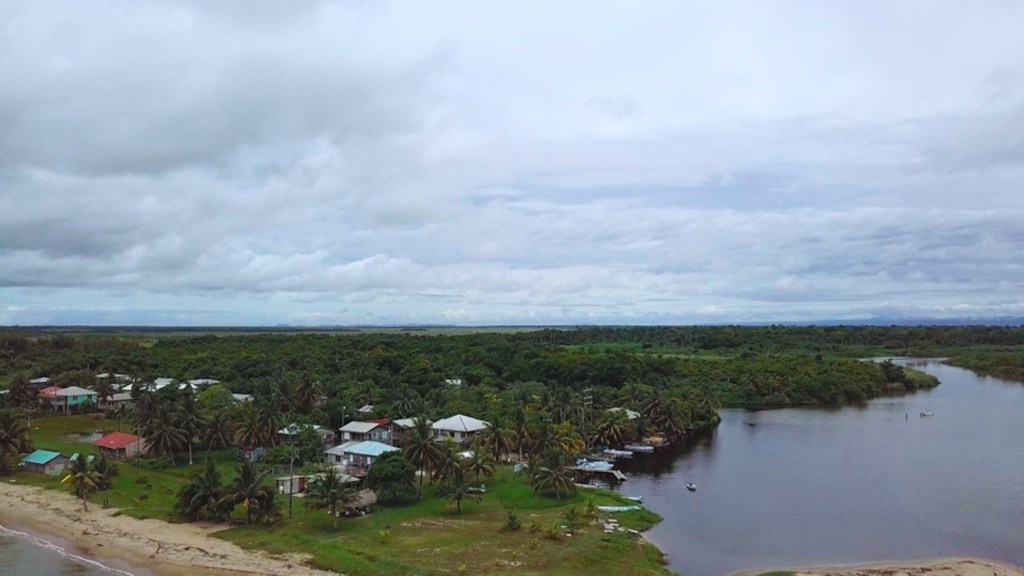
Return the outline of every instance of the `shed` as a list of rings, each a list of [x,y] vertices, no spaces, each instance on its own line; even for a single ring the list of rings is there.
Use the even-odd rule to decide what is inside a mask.
[[[58,452],[43,450],[36,450],[22,459],[22,461],[26,469],[31,471],[38,472],[50,475],[59,475],[71,459]]]

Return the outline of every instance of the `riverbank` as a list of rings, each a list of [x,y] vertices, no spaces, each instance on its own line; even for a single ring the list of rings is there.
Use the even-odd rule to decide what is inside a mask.
[[[136,574],[154,574],[160,576],[208,575],[225,576],[241,576],[259,574],[278,576],[336,576],[335,573],[310,568],[305,563],[307,558],[300,555],[272,556],[255,551],[247,551],[232,543],[209,536],[212,531],[223,530],[223,526],[206,527],[194,524],[172,524],[156,520],[141,520],[120,514],[117,510],[92,505],[88,512],[83,511],[80,501],[67,494],[32,486],[24,486],[0,481],[0,524],[12,529],[53,537],[73,544],[74,552],[121,569]]]
[[[846,566],[797,568],[789,570],[750,570],[735,572],[730,576],[948,576],[1020,576],[1024,573],[1021,568],[997,561],[985,559],[953,557],[904,562],[895,561]]]

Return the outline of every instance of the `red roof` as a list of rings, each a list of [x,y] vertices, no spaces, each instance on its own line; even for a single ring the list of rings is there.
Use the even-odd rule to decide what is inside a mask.
[[[127,446],[138,441],[139,437],[132,434],[120,432],[113,432],[92,442],[93,445],[116,450]]]
[[[41,389],[39,393],[39,396],[47,398],[57,398],[57,392],[63,389],[55,385]]]
[[[386,418],[380,418],[382,419],[369,420],[367,421],[377,424],[381,426],[385,426],[389,424],[390,420]]]

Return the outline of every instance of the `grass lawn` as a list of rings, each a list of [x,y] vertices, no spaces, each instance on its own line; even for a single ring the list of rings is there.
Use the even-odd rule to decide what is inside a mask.
[[[587,505],[629,505],[636,504],[612,492],[586,489],[562,500],[536,495],[525,478],[515,476],[509,467],[501,467],[495,478],[483,478],[487,490],[480,502],[465,500],[459,515],[454,504],[435,498],[433,488],[426,486],[423,500],[407,507],[388,507],[363,518],[340,519],[334,531],[330,516],[322,511],[307,511],[304,498],[293,498],[293,519],[288,519],[288,498],[279,500],[285,517],[276,526],[248,525],[229,527],[215,535],[246,548],[278,553],[310,553],[316,566],[352,575],[517,574],[573,575],[599,572],[629,575],[666,574],[661,553],[652,545],[623,533],[605,534],[598,520],[615,517],[623,527],[644,530],[661,520],[655,513],[645,510],[613,514],[599,513],[597,518],[586,517]],[[139,471],[142,481],[136,481],[136,470],[131,463],[123,463],[111,489],[90,495],[90,503],[112,506],[134,517],[178,521],[172,511],[175,494],[188,482],[192,470],[201,467],[206,454],[195,454],[196,465],[161,466],[151,461],[143,461]],[[95,449],[85,440],[91,433],[117,430],[118,422],[90,416],[55,416],[33,420],[33,438],[36,448],[91,454]],[[24,472],[16,476],[19,483],[64,490],[59,478]],[[211,453],[220,466],[226,483],[234,479],[237,460],[233,450]],[[562,535],[563,515],[574,506],[586,525],[569,536]],[[517,532],[502,532],[509,510],[518,515],[523,527]],[[235,519],[244,519],[244,508],[236,508]]]
[[[602,573],[627,574],[666,574],[660,553],[654,546],[621,533],[605,534],[595,518],[585,518],[586,525],[571,535],[552,539],[543,528],[561,527],[563,514],[573,506],[583,515],[590,499],[597,505],[635,504],[611,492],[583,490],[572,497],[559,500],[535,495],[524,478],[516,478],[509,468],[502,468],[494,479],[484,479],[487,491],[481,502],[464,501],[462,514],[457,513],[454,505],[433,497],[433,489],[425,490],[424,499],[412,506],[387,508],[363,518],[339,520],[338,530],[333,530],[330,516],[321,511],[307,511],[299,497],[294,500],[294,518],[275,527],[239,526],[215,534],[244,547],[279,552],[305,552],[311,554],[317,566],[349,574],[422,575],[459,573],[476,574],[541,574],[564,575],[587,574],[599,567]],[[661,519],[656,514],[645,510],[614,515],[625,528],[646,529]],[[509,511],[517,512],[523,527],[515,533],[502,532]],[[605,519],[610,514],[599,513]]]

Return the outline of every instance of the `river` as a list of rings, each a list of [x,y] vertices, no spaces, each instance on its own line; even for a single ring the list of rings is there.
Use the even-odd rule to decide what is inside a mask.
[[[902,361],[940,378],[942,384],[933,390],[876,399],[865,404],[833,409],[724,410],[719,428],[668,453],[640,458],[624,469],[634,472],[621,490],[628,495],[644,496],[646,506],[665,518],[646,535],[668,555],[671,569],[686,576],[721,576],[740,569],[850,563],[943,556],[980,556],[1024,566],[1024,384],[983,377],[934,361]],[[693,481],[699,489],[691,494],[684,487]],[[924,410],[935,411],[935,417],[919,417]]]

